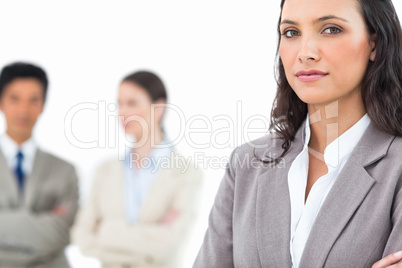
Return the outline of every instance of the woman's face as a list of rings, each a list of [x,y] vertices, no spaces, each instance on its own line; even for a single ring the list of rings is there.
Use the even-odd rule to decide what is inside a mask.
[[[124,81],[120,84],[118,98],[119,110],[119,114],[121,121],[126,133],[131,134],[139,141],[143,137],[148,137],[151,121],[151,107],[152,101],[148,93],[141,87],[134,83]]]
[[[359,10],[357,1],[347,0],[286,0],[283,7],[280,27],[281,37],[279,51],[288,82],[300,99],[307,104],[321,104],[326,105],[338,100],[339,102],[346,101],[353,103],[361,100],[360,90],[363,78],[369,61],[375,58],[375,45],[366,28],[364,20]]]

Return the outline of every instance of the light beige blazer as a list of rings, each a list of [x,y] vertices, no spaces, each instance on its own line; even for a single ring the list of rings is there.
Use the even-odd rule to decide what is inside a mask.
[[[126,219],[124,204],[124,186],[123,161],[111,161],[106,163],[99,168],[95,179],[90,197],[87,203],[81,210],[78,216],[76,225],[73,229],[72,234],[73,240],[84,254],[100,259],[104,267],[123,268],[178,268],[182,256],[180,255],[196,215],[199,200],[202,181],[202,175],[200,170],[196,169],[192,163],[186,162],[187,168],[179,161],[175,161],[174,157],[170,157],[169,168],[163,169],[159,172],[149,194],[144,201],[140,211],[138,223],[130,224]],[[171,211],[177,211],[176,217],[169,223],[161,222]],[[173,154],[178,158],[184,159],[181,155]]]
[[[0,152],[0,268],[65,268],[70,267],[63,252],[65,247],[69,242],[69,230],[74,220],[78,205],[78,181],[74,167],[68,163],[50,154],[37,150],[34,161],[32,173],[26,179],[23,199],[19,195],[16,180],[12,172],[7,165],[4,155]],[[65,210],[65,215],[57,216],[50,211],[57,206],[62,206]]]

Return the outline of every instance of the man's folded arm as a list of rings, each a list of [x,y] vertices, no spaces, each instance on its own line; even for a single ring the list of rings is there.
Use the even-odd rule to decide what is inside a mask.
[[[24,265],[40,263],[49,259],[62,250],[69,242],[69,230],[74,220],[78,204],[78,180],[74,169],[72,166],[67,174],[68,178],[59,181],[65,182],[62,196],[59,196],[58,202],[52,211],[46,212],[34,213],[26,209],[14,210],[0,210],[0,259],[2,264]]]

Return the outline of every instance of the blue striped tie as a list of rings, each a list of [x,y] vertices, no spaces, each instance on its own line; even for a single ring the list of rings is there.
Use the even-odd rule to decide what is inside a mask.
[[[19,191],[21,193],[23,192],[24,180],[24,174],[22,166],[22,164],[24,156],[22,152],[20,151],[19,150],[16,156],[17,160],[17,164],[14,171],[17,179]]]

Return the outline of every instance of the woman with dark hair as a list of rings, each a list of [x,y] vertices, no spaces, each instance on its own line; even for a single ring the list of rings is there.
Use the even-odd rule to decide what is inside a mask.
[[[176,268],[181,266],[181,252],[189,234],[191,226],[195,218],[201,183],[201,172],[192,164],[176,153],[163,131],[162,124],[167,98],[167,93],[161,80],[153,73],[141,71],[127,76],[122,81],[119,88],[119,115],[125,133],[134,137],[136,143],[127,153],[124,161],[112,160],[102,165],[98,170],[89,200],[79,214],[73,233],[73,238],[83,253],[100,259],[104,268]]]
[[[402,259],[402,253],[390,254],[402,249],[402,38],[401,27],[391,0],[282,0],[278,31],[279,35],[277,73],[278,89],[271,115],[271,134],[239,147],[233,152],[210,214],[209,227],[194,267],[198,268],[261,267],[292,267],[297,268],[342,267],[386,267]],[[383,261],[376,262],[389,254]]]

